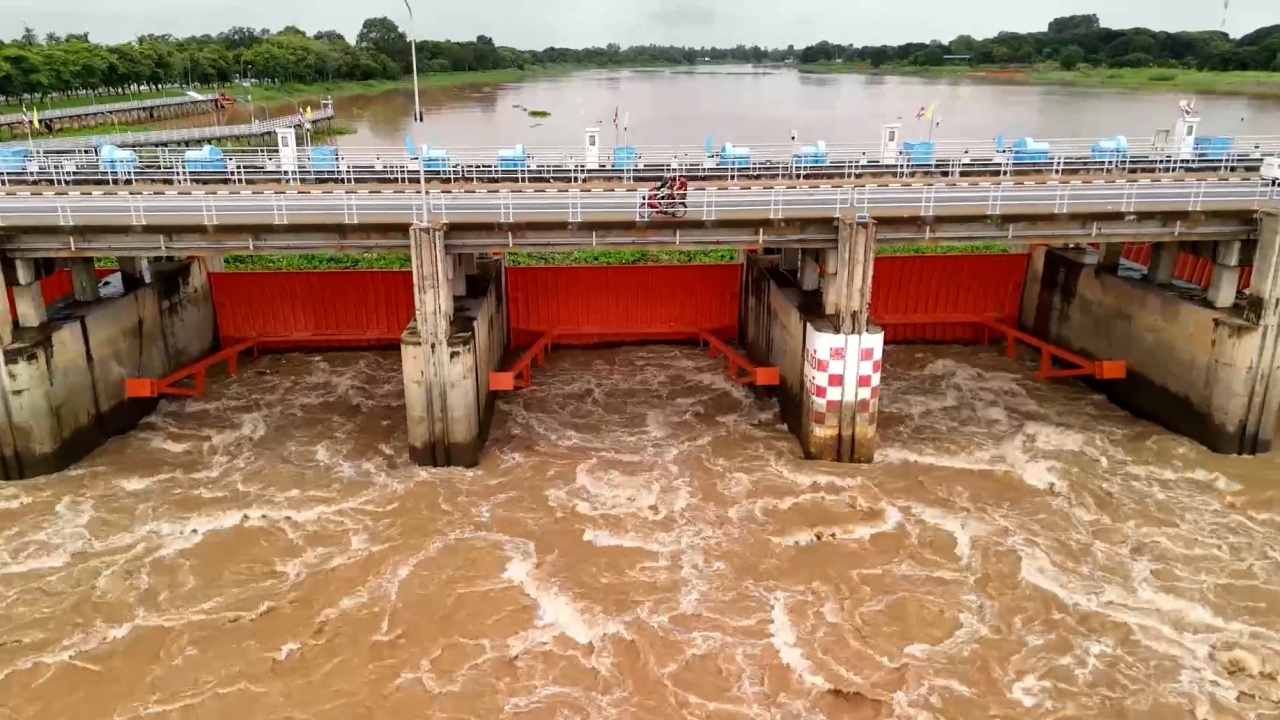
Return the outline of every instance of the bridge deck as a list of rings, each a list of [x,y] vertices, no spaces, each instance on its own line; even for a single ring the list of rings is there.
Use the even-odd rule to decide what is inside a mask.
[[[1256,183],[1255,177],[1207,172],[1149,173],[1122,175],[1102,173],[1070,178],[1048,174],[1019,175],[1016,179],[994,176],[949,177],[924,175],[901,178],[870,176],[808,180],[804,178],[717,180],[697,184],[696,190],[723,190],[826,189],[842,187],[918,187],[926,185],[960,186],[1089,184],[1093,185],[1140,182],[1160,182],[1165,183],[1207,181]],[[0,173],[0,196],[36,194],[58,196],[125,194],[142,195],[170,194],[185,195],[223,194],[343,194],[351,192],[371,194],[416,194],[422,190],[416,178],[402,182],[371,182],[359,184],[258,182],[252,184],[202,181],[198,177],[188,178],[193,184],[135,183],[113,185],[85,184],[57,185],[28,181],[27,175]],[[610,179],[590,179],[580,183],[552,182],[535,184],[510,181],[449,183],[430,178],[426,183],[427,192],[551,193],[577,191],[594,192],[639,191],[651,188],[654,183],[626,182]]]

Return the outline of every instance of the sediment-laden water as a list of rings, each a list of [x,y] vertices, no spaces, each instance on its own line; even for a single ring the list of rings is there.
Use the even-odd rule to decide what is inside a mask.
[[[1280,716],[1280,458],[1225,458],[1122,413],[1082,386],[1035,382],[1031,367],[981,349],[893,347],[887,355],[878,464],[861,468],[805,462],[771,405],[729,382],[718,364],[689,347],[651,347],[557,353],[529,390],[503,397],[483,467],[473,470],[419,470],[406,460],[399,355],[375,353],[267,356],[200,399],[168,402],[141,427],[59,476],[0,487],[0,717],[7,718],[716,718],[1272,718]]]

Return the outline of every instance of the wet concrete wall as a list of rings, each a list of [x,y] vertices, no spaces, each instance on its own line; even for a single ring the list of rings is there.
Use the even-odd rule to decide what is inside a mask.
[[[748,357],[758,364],[779,367],[780,383],[775,390],[782,416],[790,430],[802,438],[806,437],[805,412],[806,397],[804,368],[806,323],[800,309],[801,292],[778,266],[779,256],[762,256],[749,253],[744,261],[740,313],[740,344],[746,349]]]
[[[496,394],[489,388],[489,372],[499,368],[507,347],[506,307],[501,263],[497,261],[479,261],[476,274],[467,277],[467,296],[453,298],[454,310],[446,342],[439,344],[423,343],[418,333],[416,319],[410,322],[401,340],[410,456],[418,465],[475,467],[478,463],[491,426]]]
[[[1042,338],[1092,357],[1122,359],[1128,363],[1128,376],[1122,380],[1099,381],[1096,386],[1114,402],[1129,411],[1197,441],[1216,452],[1231,454],[1265,452],[1271,448],[1272,437],[1253,437],[1247,429],[1250,406],[1258,401],[1253,390],[1258,374],[1275,374],[1274,361],[1262,363],[1264,334],[1258,326],[1229,311],[1216,310],[1163,287],[1098,271],[1093,256],[1080,252],[1036,248],[1029,266],[1021,318],[1021,326]]]
[[[68,305],[51,310],[50,322],[40,328],[20,329],[14,343],[4,349],[5,376],[0,398],[0,445],[6,479],[24,479],[59,471],[78,461],[112,436],[130,430],[156,406],[157,400],[125,399],[124,386],[127,377],[159,377],[211,353],[216,344],[214,313],[207,274],[198,262],[158,264],[153,270],[153,282],[127,295],[109,285],[99,302]]]

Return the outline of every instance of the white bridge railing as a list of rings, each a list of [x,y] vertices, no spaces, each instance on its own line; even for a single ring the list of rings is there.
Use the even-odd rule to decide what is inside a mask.
[[[197,98],[186,94],[175,96],[93,105],[51,109],[36,108],[36,119],[61,119],[71,117],[91,116],[151,108],[215,102],[217,95],[211,95]],[[0,126],[21,124],[23,120],[23,113],[0,114]]]
[[[449,148],[446,157],[417,157],[423,150],[393,147],[298,148],[294,161],[283,161],[277,148],[223,148],[225,167],[215,170],[190,168],[183,148],[145,146],[267,134],[274,128],[301,124],[295,114],[268,123],[102,136],[97,141],[131,147],[137,159],[126,164],[101,160],[93,148],[94,138],[70,138],[37,142],[27,158],[0,158],[0,186],[50,185],[54,186],[162,184],[176,186],[269,184],[288,185],[327,184],[507,183],[528,184],[554,182],[573,184],[601,181],[644,184],[669,174],[729,182],[888,177],[986,177],[1209,173],[1223,176],[1257,172],[1265,158],[1280,155],[1280,137],[1238,137],[1230,150],[1195,153],[1147,142],[1131,144],[1125,155],[1108,158],[1094,156],[1089,141],[1077,139],[1051,141],[1048,156],[1030,160],[1011,151],[999,152],[988,142],[940,142],[927,160],[901,154],[886,159],[878,146],[855,144],[830,145],[820,164],[795,155],[796,145],[755,146],[743,165],[728,164],[717,153],[690,146],[638,147],[634,161],[615,163],[606,147],[598,158],[588,159],[583,148],[527,147],[521,162],[499,160],[499,148]],[[332,110],[320,109],[313,116],[314,121],[329,118]]]
[[[290,193],[38,195],[0,195],[0,235],[7,228],[90,226],[217,226],[396,225],[433,219],[456,223],[505,223],[536,222],[568,225],[595,221],[673,223],[671,218],[649,214],[644,192],[571,190],[559,192],[427,193]],[[1123,183],[997,184],[972,186],[848,187],[811,190],[718,190],[690,191],[684,218],[697,221],[832,218],[847,212],[881,217],[896,216],[1059,214],[1094,212],[1127,212],[1252,210],[1280,206],[1280,197],[1272,184],[1254,181],[1146,181]]]

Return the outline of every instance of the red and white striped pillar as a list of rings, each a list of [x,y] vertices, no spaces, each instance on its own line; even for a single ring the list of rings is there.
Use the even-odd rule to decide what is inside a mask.
[[[839,462],[869,463],[874,460],[876,445],[876,421],[883,354],[883,331],[873,325],[867,333],[847,335],[819,330],[810,323],[807,327],[805,348],[806,356],[805,375],[808,405],[801,440],[807,456],[815,459]]]

